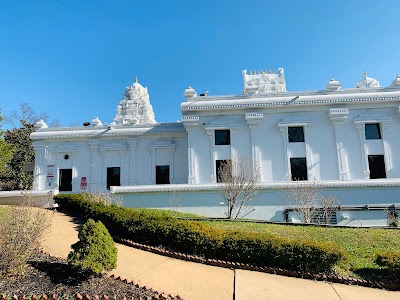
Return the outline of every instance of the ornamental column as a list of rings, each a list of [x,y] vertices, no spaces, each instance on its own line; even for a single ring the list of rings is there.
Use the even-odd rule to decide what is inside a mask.
[[[391,122],[390,120],[386,120],[381,123],[382,130],[381,135],[382,133],[382,140],[384,153],[384,157],[386,170],[386,174],[389,179],[391,174],[392,168],[392,163],[390,147],[389,143],[387,139],[387,133],[390,126]]]
[[[137,138],[128,138],[127,140],[129,148],[129,182],[128,180],[129,185],[136,185],[136,152],[137,148],[138,140]]]
[[[263,113],[245,113],[245,118],[249,127],[250,131],[251,149],[251,155],[253,171],[254,173],[259,172],[260,176],[258,177],[258,181],[263,181],[261,177],[263,173],[261,169],[261,166],[259,158],[259,146],[256,144],[255,139],[255,128],[257,128],[261,123],[263,119]]]
[[[89,189],[93,191],[97,188],[98,179],[95,177],[97,176],[96,169],[96,157],[98,149],[100,142],[99,140],[89,140],[89,144],[91,151],[91,157],[90,172],[90,176]]]
[[[42,170],[42,159],[45,155],[44,150],[44,143],[42,142],[33,142],[32,145],[34,149],[35,153],[35,160],[34,175],[33,190],[39,190],[41,187],[41,175],[40,177]]]
[[[214,129],[207,129],[206,131],[209,137],[210,144],[209,142],[210,147],[209,151],[210,155],[210,170],[211,172],[210,177],[210,181],[211,183],[215,183],[216,181],[216,175],[215,177],[216,172],[215,155],[214,135]]]
[[[349,180],[349,176],[347,164],[346,153],[344,149],[343,140],[343,132],[344,128],[343,125],[348,116],[349,112],[348,108],[336,108],[334,109],[330,109],[329,114],[330,119],[334,127],[335,136],[336,144],[337,159],[338,167],[338,176],[339,180]]]
[[[195,184],[197,183],[196,174],[196,134],[199,122],[199,116],[183,116],[182,121],[188,134],[188,184]]]
[[[366,154],[365,135],[365,123],[363,122],[359,123],[355,123],[355,125],[359,135],[360,145],[360,149],[362,158],[363,168],[363,173],[365,177],[365,179],[369,179],[370,172],[369,169],[368,162]]]

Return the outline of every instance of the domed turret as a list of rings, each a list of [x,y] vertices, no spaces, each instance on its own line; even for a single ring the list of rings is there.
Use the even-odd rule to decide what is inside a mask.
[[[355,87],[361,89],[378,88],[380,88],[380,82],[375,79],[367,76],[367,74],[364,70],[364,77],[359,81],[357,83]]]
[[[37,130],[38,129],[48,128],[47,124],[45,123],[43,119],[41,119],[35,123],[34,126]]]
[[[193,97],[196,97],[197,96],[197,92],[190,86],[186,89],[185,88],[184,95],[185,99],[187,100]]]
[[[98,117],[95,117],[91,122],[90,124],[93,126],[102,126],[102,122],[100,121]]]
[[[326,89],[332,91],[339,90],[341,87],[342,86],[340,82],[332,78],[328,83],[326,87]]]

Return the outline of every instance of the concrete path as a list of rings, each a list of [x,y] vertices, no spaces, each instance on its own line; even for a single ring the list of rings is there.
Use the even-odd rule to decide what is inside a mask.
[[[243,270],[233,270],[184,261],[158,255],[126,246],[121,244],[116,244],[118,249],[118,267],[112,273],[123,278],[131,279],[135,282],[166,293],[178,294],[185,299],[196,299],[241,300],[245,299],[298,300],[306,299],[311,300],[315,299],[340,300],[377,300],[381,299],[390,300],[400,300],[400,292],[393,292],[369,288],[321,282],[281,276]],[[56,256],[66,258],[70,250],[70,245],[78,241],[77,232],[81,223],[68,215],[56,212],[53,218],[51,229],[42,242],[44,250]]]

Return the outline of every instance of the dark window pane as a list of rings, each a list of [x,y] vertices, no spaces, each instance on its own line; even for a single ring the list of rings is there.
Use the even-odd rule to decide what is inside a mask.
[[[107,170],[107,189],[110,189],[110,186],[120,186],[120,167],[108,167]]]
[[[221,171],[226,164],[227,164],[228,160],[216,160],[216,173],[217,183],[222,182],[222,180],[220,174]]]
[[[370,172],[370,179],[373,179],[386,178],[386,173],[385,169],[384,156],[382,155],[368,155],[369,168]]]
[[[370,124],[365,124],[365,137],[367,140],[376,139],[381,139],[380,124],[378,123],[374,123]]]
[[[170,184],[170,180],[169,165],[163,165],[159,166],[156,166],[156,184]]]
[[[60,169],[59,172],[59,191],[72,191],[72,169]]]
[[[215,130],[215,145],[230,145],[230,130]]]
[[[304,142],[304,132],[303,127],[288,127],[288,134],[289,142]]]
[[[307,165],[305,156],[300,158],[290,158],[291,172],[292,177],[292,181],[299,180],[308,180],[307,169]]]

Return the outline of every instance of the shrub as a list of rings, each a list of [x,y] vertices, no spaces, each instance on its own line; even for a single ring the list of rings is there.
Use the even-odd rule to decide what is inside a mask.
[[[385,267],[391,271],[398,273],[400,273],[400,252],[383,252],[377,254],[376,263],[381,266]]]
[[[113,205],[105,206],[100,203],[87,201],[80,195],[56,195],[55,200],[62,209],[73,212],[102,221],[112,234],[141,243],[156,246],[160,245],[176,251],[224,260],[228,260],[245,263],[307,271],[329,271],[340,261],[346,258],[346,253],[339,246],[330,243],[302,242],[263,233],[233,232],[214,228],[205,223],[177,219],[168,211],[145,209],[124,208]]]
[[[88,272],[98,274],[105,270],[110,270],[116,268],[117,256],[117,249],[106,227],[99,221],[96,222],[92,219],[88,219],[79,232],[78,236],[79,241],[71,246],[72,250],[68,256],[68,262],[73,266],[85,271],[90,271]]]
[[[22,194],[23,204],[16,206],[8,206],[0,213],[0,276],[8,274],[17,274],[22,272],[27,262],[31,257],[41,239],[50,226],[51,222],[52,212],[41,208],[33,207],[32,199],[28,193]]]

